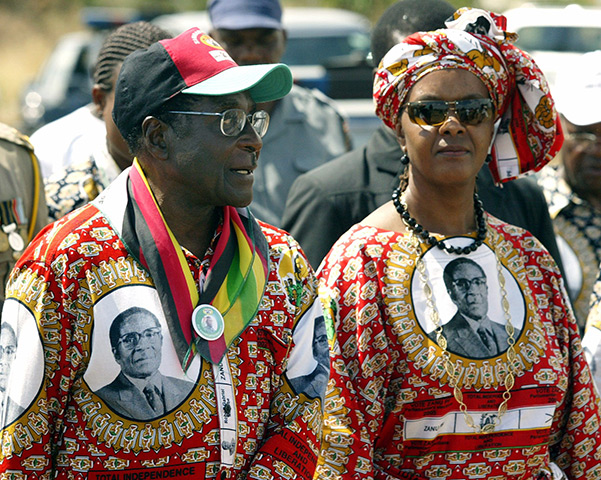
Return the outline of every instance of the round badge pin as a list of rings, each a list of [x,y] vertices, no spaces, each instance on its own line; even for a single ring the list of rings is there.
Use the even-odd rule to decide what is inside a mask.
[[[25,243],[22,237],[18,232],[14,231],[13,231],[8,234],[8,241],[11,248],[16,252],[21,252],[25,247]]]
[[[208,341],[216,340],[224,333],[224,321],[222,315],[213,305],[203,304],[196,307],[192,315],[192,322],[195,332],[202,338]]]
[[[8,235],[8,242],[12,250],[18,252],[22,251],[25,247],[25,242],[17,230],[17,226],[14,222],[8,225],[2,225],[2,229],[4,233]]]

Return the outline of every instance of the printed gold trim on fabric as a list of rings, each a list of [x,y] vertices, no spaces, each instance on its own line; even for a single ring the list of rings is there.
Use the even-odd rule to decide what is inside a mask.
[[[439,382],[441,386],[449,384],[449,377],[444,365],[441,346],[429,338],[417,319],[411,295],[413,274],[417,275],[415,247],[406,240],[392,245],[387,263],[389,270],[385,281],[388,292],[384,297],[390,324],[400,343],[408,361],[413,363],[415,367],[422,371],[422,375]],[[538,268],[530,266],[526,269],[520,255],[512,245],[496,231],[489,228],[489,235],[484,244],[497,254],[502,266],[509,272],[518,284],[523,294],[525,305],[525,315],[519,338],[515,339],[516,358],[514,362],[514,374],[520,377],[525,371],[529,371],[544,353],[546,344],[545,336],[528,282],[529,278],[542,276]],[[459,388],[488,389],[495,389],[502,385],[508,369],[508,355],[506,350],[496,357],[479,359],[468,358],[449,352],[451,362],[455,366]],[[420,244],[422,258],[431,248]]]
[[[591,243],[587,235],[582,231],[571,221],[560,215],[554,219],[554,226],[558,233],[567,243],[576,255],[578,259],[579,267],[582,273],[582,286],[573,302],[574,311],[579,324],[584,326],[589,310],[589,303],[594,284],[597,279],[599,272],[599,263],[595,247]],[[595,226],[597,231],[600,228]],[[563,268],[568,268],[566,264]]]

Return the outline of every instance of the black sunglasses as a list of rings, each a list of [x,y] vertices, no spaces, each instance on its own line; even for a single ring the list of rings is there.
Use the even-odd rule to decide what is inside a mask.
[[[411,121],[416,124],[422,126],[441,126],[448,118],[452,110],[462,124],[473,125],[477,125],[493,115],[493,105],[491,99],[480,98],[482,99],[470,99],[454,101],[419,101],[406,103],[407,112]]]

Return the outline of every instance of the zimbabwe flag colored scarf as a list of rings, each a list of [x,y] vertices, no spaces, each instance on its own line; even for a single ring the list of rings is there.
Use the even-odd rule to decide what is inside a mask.
[[[136,158],[129,173],[128,192],[128,201],[123,222],[122,238],[125,244],[136,259],[149,270],[155,284],[178,356],[184,370],[188,368],[196,352],[212,364],[218,364],[233,341],[240,335],[247,325],[256,315],[265,289],[268,271],[268,244],[258,224],[248,209],[241,210],[228,206],[223,208],[223,228],[214,250],[203,291],[200,296],[180,245],[167,224]],[[194,308],[199,304],[210,304],[217,308],[223,317],[225,325],[223,335],[215,340],[208,341],[198,336],[192,327],[191,319]]]

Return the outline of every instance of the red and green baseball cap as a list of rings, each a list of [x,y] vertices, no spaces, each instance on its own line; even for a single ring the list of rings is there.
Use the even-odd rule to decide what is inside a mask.
[[[115,99],[113,111],[113,118],[122,135],[126,138],[129,133],[140,127],[145,117],[153,113],[163,104],[178,93],[213,96],[219,96],[248,91],[254,101],[258,103],[275,100],[284,96],[290,91],[293,82],[291,72],[285,64],[264,64],[239,66],[215,40],[197,28],[192,28],[174,38],[159,41],[146,49],[135,51],[126,58],[121,68],[115,89]]]

